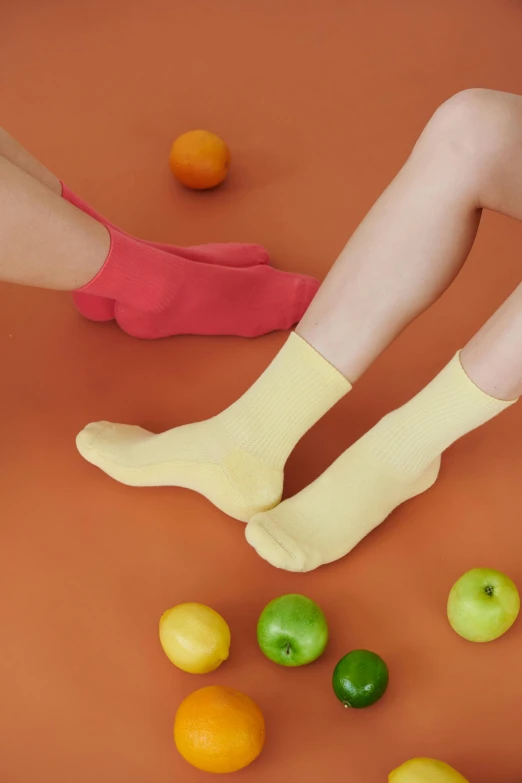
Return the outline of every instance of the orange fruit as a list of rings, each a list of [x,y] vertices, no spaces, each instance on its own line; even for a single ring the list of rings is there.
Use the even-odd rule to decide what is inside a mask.
[[[220,184],[227,176],[231,156],[227,144],[213,133],[201,130],[194,130],[186,133],[177,138],[172,145],[169,161],[171,169],[175,177],[184,185],[192,189],[211,189]]]
[[[228,773],[240,770],[252,763],[260,753],[264,745],[265,733],[264,719],[261,711],[252,699],[240,692],[220,686],[211,686],[196,691],[187,697],[180,706],[176,714],[174,728],[174,739],[177,749],[185,760],[198,769],[214,773]]]

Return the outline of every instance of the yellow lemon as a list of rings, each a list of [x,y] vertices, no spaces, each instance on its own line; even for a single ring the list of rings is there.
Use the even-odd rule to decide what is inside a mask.
[[[469,783],[464,777],[454,769],[443,762],[427,758],[416,758],[406,762],[389,774],[388,783]]]
[[[230,645],[230,630],[224,619],[213,608],[197,603],[185,603],[167,610],[160,619],[159,632],[160,642],[169,660],[180,669],[189,673],[202,674],[214,671],[228,658]]]

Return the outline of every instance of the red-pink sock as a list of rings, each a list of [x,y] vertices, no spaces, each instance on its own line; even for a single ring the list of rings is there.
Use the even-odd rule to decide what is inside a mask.
[[[220,265],[233,267],[252,266],[260,264],[268,264],[270,260],[268,253],[264,247],[256,244],[234,243],[213,243],[197,246],[181,247],[138,239],[140,243],[194,262]],[[73,298],[76,307],[83,316],[93,321],[108,321],[114,319],[114,300],[74,291]],[[62,197],[67,201],[109,228],[122,234],[126,233],[101,215],[72,191],[62,182]]]
[[[133,336],[150,339],[182,334],[233,335],[252,337],[276,330],[288,329],[300,320],[320,285],[313,278],[278,271],[265,264],[247,267],[232,267],[194,262],[180,256],[160,250],[109,227],[111,237],[111,248],[105,264],[98,274],[80,293],[114,301],[114,315],[121,328]]]

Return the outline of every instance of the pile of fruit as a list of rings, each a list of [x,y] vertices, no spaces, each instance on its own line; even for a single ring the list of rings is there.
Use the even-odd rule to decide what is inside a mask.
[[[216,773],[235,772],[251,764],[262,751],[265,738],[265,725],[262,711],[249,697],[237,691],[219,686],[211,686],[195,691],[182,702],[175,717],[174,736],[176,747],[185,760],[200,770]],[[456,632],[469,641],[486,642],[498,638],[511,627],[519,613],[520,601],[517,587],[507,576],[490,569],[473,569],[460,578],[452,588],[448,598],[447,611],[449,622]],[[261,613],[257,628],[257,638],[260,649],[268,659],[282,666],[293,667],[310,664],[322,655],[328,643],[328,625],[324,614],[316,603],[303,595],[285,595],[270,602]],[[168,610],[161,617],[159,631],[161,644],[169,660],[180,669],[191,674],[204,674],[214,671],[228,658],[231,639],[230,629],[225,620],[210,607],[195,603],[185,603]],[[334,669],[332,681],[334,694],[346,708],[367,708],[384,696],[390,675],[386,664],[378,654],[367,650],[353,650],[343,657]],[[389,774],[389,783],[467,783],[459,773],[443,762],[425,758],[417,758],[408,761]]]

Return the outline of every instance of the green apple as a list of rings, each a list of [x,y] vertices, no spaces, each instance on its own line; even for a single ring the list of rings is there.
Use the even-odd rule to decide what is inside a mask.
[[[328,641],[328,626],[324,615],[320,607],[307,597],[297,594],[290,594],[275,599],[266,606],[258,620],[257,635],[259,646],[266,657],[278,664],[289,667],[295,667],[309,664],[321,656],[325,649]]]
[[[467,640],[475,642],[488,642],[500,637],[512,626],[518,615],[520,607],[520,600],[517,587],[509,577],[493,569],[477,568],[466,572],[454,585],[449,595],[447,607],[448,618],[451,625],[456,632]]]

